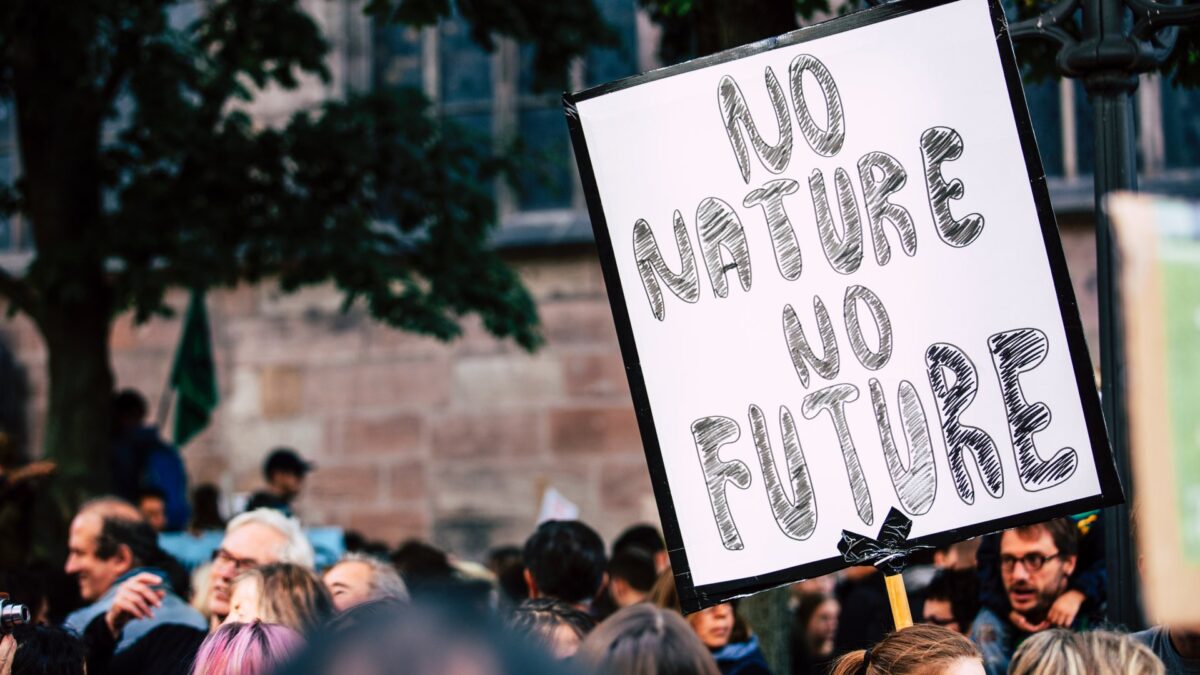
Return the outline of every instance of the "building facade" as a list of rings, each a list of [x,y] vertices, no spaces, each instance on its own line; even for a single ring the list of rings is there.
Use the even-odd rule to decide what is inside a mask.
[[[308,1],[334,46],[330,82],[305,81],[297,91],[265,91],[250,108],[261,124],[274,124],[306,104],[368,88],[420,87],[446,117],[454,119],[500,149],[518,140],[529,158],[514,186],[499,182],[493,187],[501,225],[496,240],[536,298],[547,344],[534,355],[487,335],[476,321],[466,321],[464,338],[448,344],[379,326],[359,307],[342,314],[339,294],[325,286],[286,296],[269,284],[210,293],[208,300],[222,401],[208,429],[182,451],[194,484],[211,481],[231,496],[259,487],[261,460],[274,446],[289,445],[317,463],[297,510],[309,523],[341,525],[394,545],[408,537],[425,537],[465,557],[478,557],[492,545],[521,542],[532,529],[543,492],[552,486],[580,506],[582,517],[609,539],[630,523],[657,520],[640,439],[557,93],[544,94],[532,88],[529,50],[503,39],[492,53],[475,46],[461,21],[422,30],[369,24],[354,2]],[[1027,92],[1094,361],[1097,345],[1089,109],[1082,89],[1071,81],[1030,84]],[[1149,76],[1138,92],[1139,148],[1144,188],[1180,194],[1200,194],[1200,97]],[[119,387],[136,387],[160,408],[181,322],[157,319],[140,326],[121,316],[112,333],[113,362]],[[616,49],[598,51],[570,70],[575,89],[656,67],[656,29],[631,0],[597,0],[622,41]],[[46,404],[46,352],[30,322],[17,318],[0,322],[0,340],[15,358],[12,376],[26,381],[22,415],[33,455],[39,449]],[[19,220],[0,222],[0,263],[18,270],[30,257],[30,238]],[[0,109],[0,180],[19,174],[9,108]],[[171,302],[182,314],[187,295],[178,293]]]

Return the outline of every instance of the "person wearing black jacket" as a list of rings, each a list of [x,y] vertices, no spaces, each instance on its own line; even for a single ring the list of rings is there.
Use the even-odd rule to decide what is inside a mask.
[[[181,624],[165,624],[152,630],[127,649],[115,652],[120,633],[114,634],[107,621],[107,616],[100,615],[90,623],[82,636],[87,648],[87,675],[189,675],[196,654],[207,635],[205,631]]]

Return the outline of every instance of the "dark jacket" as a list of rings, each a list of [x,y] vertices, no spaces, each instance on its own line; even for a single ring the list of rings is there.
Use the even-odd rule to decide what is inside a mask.
[[[108,629],[104,615],[100,615],[89,624],[82,637],[87,649],[87,675],[189,675],[195,657],[208,633],[192,627],[180,624],[164,624],[152,630],[131,646],[118,652],[116,650],[118,639],[114,637]]]
[[[724,648],[713,651],[713,656],[722,675],[770,675],[769,667],[761,650],[756,636],[751,635],[748,641],[727,644]]]
[[[156,487],[165,494],[166,500],[167,531],[179,531],[185,529],[190,521],[190,506],[188,500],[187,474],[178,449],[161,438],[156,427],[147,426],[125,432],[114,438],[112,445],[112,478],[114,493],[135,505],[143,489]]]

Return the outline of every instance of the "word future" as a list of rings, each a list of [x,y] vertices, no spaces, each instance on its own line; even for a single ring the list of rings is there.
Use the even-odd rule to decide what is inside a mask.
[[[1019,378],[1047,357],[1049,340],[1038,328],[1021,328],[991,335],[986,343],[1001,389],[1020,484],[1027,492],[1047,489],[1068,480],[1078,466],[1077,452],[1066,446],[1045,460],[1034,444],[1033,435],[1049,426],[1052,413],[1044,403],[1027,401]],[[978,392],[979,371],[963,348],[937,341],[924,351],[924,370],[935,399],[955,492],[964,503],[975,503],[975,487],[966,464],[971,457],[988,495],[1003,498],[1004,477],[998,444],[986,430],[960,422]],[[896,394],[909,460],[902,460],[889,420],[887,399],[880,381],[872,377],[866,385],[893,488],[903,509],[913,515],[926,514],[934,504],[937,478],[927,416],[915,385],[902,378]],[[774,517],[787,537],[804,541],[816,531],[818,501],[793,413],[784,405],[777,413],[787,473],[776,468],[765,412],[752,403],[746,415]],[[778,142],[770,145],[760,134],[737,82],[727,75],[720,80],[717,93],[724,126],[743,181],[751,182],[750,147],[765,170],[782,175],[793,155],[793,127],[785,92],[770,66],[764,80],[778,126]],[[910,211],[890,198],[907,183],[907,172],[895,158],[884,152],[867,152],[857,161],[855,174],[865,199],[865,213],[876,264],[886,266],[891,258],[888,224],[906,257],[917,254],[917,231]],[[826,66],[811,55],[799,55],[789,65],[790,85],[797,125],[810,150],[823,157],[836,156],[845,141],[845,114],[835,81]],[[919,136],[927,201],[939,239],[958,249],[976,242],[985,225],[982,214],[954,218],[950,204],[965,194],[961,180],[945,180],[942,165],[963,156],[964,142],[957,130],[934,125]],[[835,221],[824,174],[818,168],[808,176],[808,192],[824,259],[838,274],[850,276],[859,270],[864,258],[863,219],[848,171],[838,167],[832,175],[841,223]],[[639,218],[633,228],[632,247],[651,313],[659,322],[667,320],[663,287],[684,303],[700,301],[700,278],[691,235],[680,211],[674,211],[673,232],[680,263],[679,272],[668,266],[648,221]],[[749,490],[753,476],[744,461],[720,459],[720,448],[741,438],[741,425],[727,416],[704,416],[692,422],[691,431],[706,480],[708,495],[724,547],[736,551],[744,546],[726,496],[729,485]],[[711,196],[699,202],[696,215],[696,239],[715,298],[729,297],[728,273],[735,271],[743,291],[752,290],[752,270],[745,230],[735,208]],[[808,421],[824,417],[836,432],[857,515],[869,526],[873,521],[872,497],[847,416],[847,406],[861,397],[858,385],[833,382],[805,395],[799,412]],[[851,352],[861,365],[872,372],[883,369],[891,359],[894,327],[879,295],[860,284],[845,288],[842,313]],[[838,377],[842,355],[825,302],[815,295],[813,311],[821,353],[816,352],[791,304],[782,308],[783,336],[801,387],[809,389],[813,374],[828,382]],[[799,279],[805,266],[785,198],[800,192],[799,182],[782,176],[747,192],[742,206],[763,210],[778,270],[788,280]],[[805,99],[804,74],[814,78],[826,103],[824,126],[817,123]],[[877,344],[870,345],[861,327],[860,306],[876,325]],[[782,482],[787,478],[794,496],[789,498]]]

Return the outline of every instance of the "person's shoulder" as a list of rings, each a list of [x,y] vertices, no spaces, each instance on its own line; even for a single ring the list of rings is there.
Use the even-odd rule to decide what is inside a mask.
[[[75,633],[80,635],[85,631],[87,627],[96,617],[104,614],[107,610],[107,604],[103,599],[87,605],[69,613],[63,622],[63,627]]]
[[[981,608],[972,622],[969,633],[971,638],[977,642],[985,642],[999,639],[1007,630],[1007,620],[991,609],[985,606]]]
[[[1151,649],[1153,652],[1161,641],[1164,636],[1165,630],[1163,626],[1153,626],[1145,630],[1128,634],[1130,637]]]

